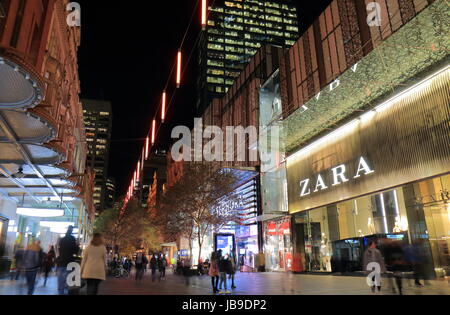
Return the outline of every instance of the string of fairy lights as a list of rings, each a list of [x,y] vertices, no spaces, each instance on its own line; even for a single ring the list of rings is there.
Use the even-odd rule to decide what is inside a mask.
[[[137,185],[141,179],[142,173],[144,167],[145,161],[149,159],[152,147],[154,146],[160,129],[166,121],[167,113],[173,103],[176,91],[182,87],[182,80],[195,49],[196,45],[195,43],[183,67],[184,56],[188,54],[183,53],[183,49],[186,38],[197,14],[200,2],[200,21],[203,32],[205,30],[209,14],[208,5],[208,0],[197,0],[190,21],[182,39],[176,54],[176,60],[172,67],[167,81],[164,88],[161,93],[161,98],[156,112],[151,122],[151,128],[145,140],[145,144],[142,150],[142,153],[138,161],[129,186],[127,192],[124,202],[124,208],[133,196]],[[171,82],[174,78],[174,70],[175,72],[175,82],[176,88],[172,94],[170,101],[168,97],[169,96],[168,89]],[[215,0],[212,0],[212,7],[214,4]],[[197,37],[198,42],[199,37]]]

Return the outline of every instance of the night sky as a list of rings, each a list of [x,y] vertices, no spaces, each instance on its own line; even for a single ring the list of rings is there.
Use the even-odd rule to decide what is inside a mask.
[[[176,53],[191,18],[197,0],[144,1],[117,2],[102,0],[79,0],[82,10],[82,40],[79,52],[79,67],[81,83],[81,98],[107,99],[113,103],[113,129],[110,156],[109,175],[117,180],[118,196],[125,193],[145,142],[145,138],[150,129],[151,122],[159,105],[162,90],[165,86],[176,57]],[[166,148],[170,143],[170,130],[177,125],[184,125],[192,127],[196,101],[197,55],[194,53],[184,78],[182,88],[178,90],[167,116],[167,122],[161,130],[155,148]],[[298,5],[301,34],[332,0],[294,0]],[[191,52],[200,30],[198,14],[183,46],[183,52]],[[173,90],[173,86],[169,85],[169,92]]]

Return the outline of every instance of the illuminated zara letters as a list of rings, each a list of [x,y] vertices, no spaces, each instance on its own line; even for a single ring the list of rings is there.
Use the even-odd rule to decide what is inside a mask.
[[[330,169],[331,182],[327,183],[322,175],[318,174],[314,179],[308,178],[300,181],[300,197],[304,197],[310,195],[311,193],[315,193],[329,189],[330,186],[334,187],[350,181],[348,173],[347,165],[343,164]],[[364,176],[370,175],[376,171],[372,169],[364,158],[365,157],[361,157],[358,162],[355,175],[354,174],[353,179],[358,179]]]

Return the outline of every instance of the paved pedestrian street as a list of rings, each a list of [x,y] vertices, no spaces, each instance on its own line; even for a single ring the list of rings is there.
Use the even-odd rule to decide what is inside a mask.
[[[231,295],[368,295],[372,294],[367,285],[364,277],[355,277],[324,275],[299,275],[279,273],[237,273],[236,278],[237,289],[231,291]],[[170,271],[165,280],[158,281],[158,278],[153,282],[148,271],[142,281],[136,282],[133,277],[126,279],[120,279],[110,278],[100,285],[100,295],[212,295],[210,276],[190,277],[188,284],[183,276],[172,275]],[[450,295],[450,284],[445,281],[431,281],[423,287],[416,287],[413,280],[403,280],[404,295]],[[0,280],[0,295],[26,295],[26,287],[22,281],[17,282],[6,280]],[[43,287],[43,279],[39,279],[36,286],[35,295],[57,295],[56,277],[51,277],[46,287]],[[395,294],[389,284],[389,279],[383,279],[382,295],[391,295]],[[80,294],[86,294],[83,290]]]

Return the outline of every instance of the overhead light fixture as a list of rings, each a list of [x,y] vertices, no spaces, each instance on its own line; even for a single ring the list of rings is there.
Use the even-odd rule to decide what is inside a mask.
[[[182,62],[182,54],[181,47],[178,51],[177,56],[177,71],[176,82],[177,88],[180,88],[181,84],[181,80]]]
[[[20,179],[24,179],[22,178],[26,177],[26,174],[23,173],[23,169],[24,168],[20,167],[17,173],[14,174],[14,177]]]
[[[204,30],[206,29],[207,19],[207,0],[202,0],[201,13],[201,20],[202,30]]]
[[[44,218],[55,217],[60,217],[64,216],[65,213],[63,209],[54,209],[36,208],[18,207],[16,213],[19,215],[30,217]]]

